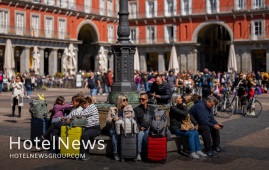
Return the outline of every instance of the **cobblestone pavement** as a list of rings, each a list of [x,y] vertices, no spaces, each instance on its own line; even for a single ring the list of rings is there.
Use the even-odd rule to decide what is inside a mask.
[[[242,117],[238,115],[234,115],[228,119],[223,119],[217,118],[217,120],[224,123],[224,129],[221,130],[221,143],[222,147],[225,151],[219,154],[220,157],[216,159],[207,158],[196,161],[175,152],[168,153],[168,158],[166,164],[139,162],[134,162],[130,161],[123,163],[114,161],[110,158],[98,155],[92,155],[89,161],[82,161],[70,159],[59,159],[55,158],[51,159],[35,159],[31,158],[25,159],[20,159],[10,158],[10,153],[49,153],[46,151],[39,151],[35,149],[27,150],[23,149],[23,142],[30,138],[30,117],[28,110],[27,98],[23,99],[25,104],[22,111],[22,118],[10,117],[11,111],[10,101],[11,93],[9,92],[5,92],[0,95],[0,146],[1,156],[0,154],[1,169],[84,169],[131,169],[183,169],[185,168],[192,169],[253,169],[257,170],[264,169],[268,169],[269,165],[269,99],[269,94],[260,95],[258,98],[262,103],[263,107],[263,111],[259,118],[252,118]],[[44,93],[50,109],[51,108],[57,96],[61,95],[66,98],[66,102],[70,101],[72,96],[80,91],[84,91],[87,95],[89,92],[82,89],[53,89],[43,92],[35,92],[31,95],[33,99],[39,93]],[[10,149],[10,138],[11,136],[13,141],[19,137],[21,138],[21,149],[15,148]],[[98,101],[106,101],[106,96],[97,96]]]

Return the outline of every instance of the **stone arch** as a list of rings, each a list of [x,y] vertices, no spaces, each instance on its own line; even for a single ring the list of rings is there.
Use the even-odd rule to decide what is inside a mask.
[[[79,39],[79,34],[83,26],[84,27],[85,25],[89,25],[94,32],[96,33],[94,39],[96,40],[93,42],[99,42],[100,40],[100,35],[97,27],[94,22],[93,22],[89,20],[85,20],[81,22],[78,26],[76,31],[77,39]]]
[[[199,38],[197,38],[201,30],[206,26],[215,24],[223,26],[228,32],[230,36],[231,40],[233,40],[233,32],[231,28],[223,21],[213,20],[209,20],[211,21],[207,21],[200,24],[195,30],[193,34],[193,42],[197,42],[197,39]]]

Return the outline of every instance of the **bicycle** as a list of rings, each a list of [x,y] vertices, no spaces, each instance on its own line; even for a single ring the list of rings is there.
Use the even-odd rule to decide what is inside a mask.
[[[230,101],[230,95],[227,87],[222,91],[223,95],[223,96],[215,107],[214,111],[214,115],[216,115],[222,118],[229,118],[232,114],[236,114],[238,109],[238,104],[239,100],[238,93],[239,84],[242,82],[240,80],[238,84],[235,88],[236,92],[231,102]]]
[[[243,114],[241,115],[248,117],[255,118],[259,118],[257,117],[261,114],[262,110],[262,104],[256,99],[257,95],[257,89],[255,89],[254,97],[248,101],[244,107],[243,108]]]

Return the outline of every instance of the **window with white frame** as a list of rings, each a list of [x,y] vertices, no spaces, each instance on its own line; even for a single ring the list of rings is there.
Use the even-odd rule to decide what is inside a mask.
[[[264,0],[252,0],[253,8],[254,9],[259,9],[263,7],[264,7]]]
[[[176,8],[177,4],[176,6],[177,1],[175,0],[165,0],[164,9],[165,7],[165,16],[171,16],[176,15]]]
[[[63,8],[67,8],[67,0],[57,0],[57,6]]]
[[[54,2],[56,1],[52,0],[44,0],[44,4],[49,5],[54,5]]]
[[[24,17],[24,13],[16,13],[16,34],[19,35],[23,35],[24,31],[24,24],[25,20]]]
[[[146,3],[146,16],[149,18],[157,16],[157,0],[147,0]]]
[[[206,9],[207,13],[211,14],[212,13],[218,13],[219,11],[219,0],[206,0]]]
[[[48,38],[52,38],[53,32],[53,18],[49,17],[46,17],[45,22],[45,36]]]
[[[119,0],[116,0],[116,11],[119,11]],[[115,16],[119,18],[119,15],[117,15]]]
[[[6,11],[0,10],[0,33],[2,33],[6,34],[7,33],[8,19],[8,12]]]
[[[113,16],[114,11],[113,10],[113,5],[114,7],[113,2],[113,0],[107,0],[107,16]]]
[[[145,29],[147,29],[146,31],[147,35],[146,33],[147,37],[147,43],[155,43],[155,27],[153,26],[149,26]]]
[[[133,43],[137,44],[138,43],[137,38],[138,40],[137,28],[130,28],[130,41]]]
[[[133,2],[129,2],[129,18],[137,18],[137,3],[132,1]]]
[[[40,20],[39,15],[32,15],[31,18],[31,36],[36,37],[40,36],[39,35],[39,26]]]
[[[66,20],[64,19],[59,19],[58,28],[58,35],[59,39],[64,39],[66,34]]]
[[[164,31],[165,43],[170,43],[175,41],[175,26],[171,25],[168,25],[164,27],[165,30]]]
[[[100,16],[101,15],[105,15],[105,0],[99,0]]]
[[[75,0],[66,0],[68,3],[68,8],[70,9],[74,9],[75,11],[76,7]]]
[[[92,0],[84,0],[84,7],[85,13],[90,13],[92,10]]]
[[[264,33],[263,29],[264,31],[264,21],[262,20],[255,20],[251,22],[251,38],[255,40],[258,39],[263,38]]]
[[[112,25],[108,25],[108,43],[113,43],[114,39],[114,26]]]
[[[187,15],[191,14],[192,10],[192,0],[181,0],[181,15]]]
[[[245,9],[245,5],[246,1],[245,3],[246,0],[236,0],[235,3],[235,9],[238,10],[244,10]]]

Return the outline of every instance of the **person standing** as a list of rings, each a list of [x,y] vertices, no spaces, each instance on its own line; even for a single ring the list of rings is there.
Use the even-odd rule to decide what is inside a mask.
[[[148,142],[148,132],[151,121],[154,114],[155,107],[148,105],[148,95],[145,93],[141,93],[140,95],[139,102],[140,100],[140,105],[134,108],[135,115],[135,119],[137,122],[139,130],[138,137],[138,153],[137,160],[140,161],[141,159],[141,155],[143,143],[144,143],[144,146],[147,146]]]
[[[2,89],[3,79],[3,73],[1,69],[0,72],[0,95],[2,93]]]
[[[215,120],[213,113],[213,108],[217,100],[216,98],[212,96],[208,96],[207,98],[198,102],[193,106],[191,107],[189,112],[194,118],[197,121],[198,125],[198,131],[202,136],[204,143],[205,147],[205,151],[208,156],[211,157],[217,158],[218,156],[214,151],[220,152],[222,151],[220,147],[220,137],[219,130],[222,129],[223,125]],[[212,144],[212,140],[213,142],[213,147]]]
[[[113,78],[112,71],[110,70],[108,70],[106,77],[107,75],[106,80],[107,89],[108,93],[111,92],[111,87],[113,83]]]
[[[98,87],[100,90],[101,86],[100,82],[97,77],[97,75],[96,77],[92,71],[90,71],[90,76],[87,80],[84,88],[87,89],[87,88],[90,89],[90,95],[92,98],[92,102],[95,103],[96,103],[96,98],[95,96],[97,95],[97,91]]]
[[[211,93],[211,85],[212,87],[211,74],[210,76],[209,71],[206,67],[204,70],[204,74],[201,78],[202,90],[202,98],[204,98],[208,97]]]
[[[19,74],[17,77],[16,75],[15,82],[13,79],[12,84],[12,90],[13,88],[12,95],[11,103],[12,109],[12,115],[14,118],[15,114],[15,106],[18,105],[18,117],[21,118],[21,107],[22,107],[24,103],[23,104],[24,90],[24,86],[22,78]]]
[[[154,83],[153,83],[151,88],[150,90],[151,96],[155,97],[157,102],[157,104],[169,104],[171,96],[171,90],[169,85],[166,81],[162,80],[162,76],[157,76]]]

